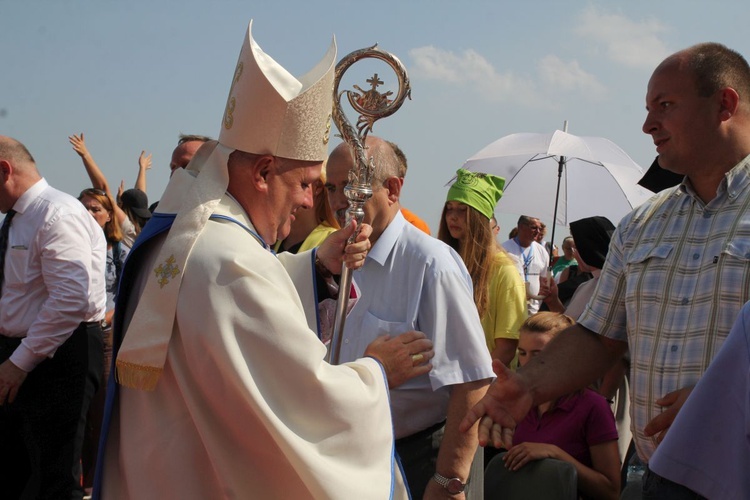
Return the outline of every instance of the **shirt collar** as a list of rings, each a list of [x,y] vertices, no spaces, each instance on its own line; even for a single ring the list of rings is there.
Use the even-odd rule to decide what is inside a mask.
[[[22,214],[41,193],[49,186],[46,180],[42,178],[34,184],[21,195],[14,205],[13,208],[17,213]]]
[[[717,189],[717,197],[726,193],[731,198],[736,197],[750,182],[750,155],[748,155],[726,173]],[[698,197],[687,176],[685,177],[679,186],[679,190],[694,197]]]
[[[380,236],[375,244],[368,253],[367,258],[375,261],[382,266],[386,261],[397,241],[399,236],[406,224],[406,220],[399,210]]]

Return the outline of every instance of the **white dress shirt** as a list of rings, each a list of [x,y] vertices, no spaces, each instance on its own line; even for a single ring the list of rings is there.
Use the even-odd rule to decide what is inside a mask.
[[[417,377],[390,391],[392,414],[396,438],[406,437],[445,420],[450,393],[450,386],[494,377],[482,327],[474,301],[471,280],[461,258],[452,248],[409,224],[399,212],[368,253],[364,266],[352,274],[362,294],[346,319],[340,354],[342,363],[362,357],[366,347],[377,337],[386,334],[393,336],[412,330],[422,331],[434,344],[435,356],[431,361],[433,367],[430,373]]]
[[[4,271],[4,281],[0,298],[0,334],[7,337],[22,337],[23,341],[10,358],[13,364],[27,372],[32,370],[47,357],[52,357],[59,346],[63,344],[81,322],[103,320],[106,302],[105,277],[106,243],[103,231],[81,203],[73,197],[49,186],[45,179],[41,179],[24,193],[13,206],[16,213],[10,228]]]
[[[529,284],[527,290],[528,294],[533,295],[538,295],[540,287],[540,277],[549,264],[549,255],[544,247],[535,241],[532,241],[530,246],[525,248],[520,245],[516,237],[502,243],[503,248],[509,253],[519,259],[520,265],[520,274],[523,280]],[[527,302],[529,315],[535,314],[541,306],[542,300],[529,298]]]

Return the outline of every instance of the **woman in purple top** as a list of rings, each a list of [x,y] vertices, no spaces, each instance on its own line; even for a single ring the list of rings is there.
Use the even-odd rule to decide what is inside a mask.
[[[578,488],[582,496],[600,499],[618,499],[620,491],[620,462],[617,444],[618,437],[612,412],[606,400],[600,395],[589,389],[584,389],[532,408],[524,420],[517,425],[513,440],[513,445],[504,457],[506,468],[516,471],[528,462],[545,458],[553,458],[570,463],[577,469]],[[540,312],[527,319],[520,329],[518,356],[520,366],[524,366],[533,356],[537,355],[556,334],[574,323],[573,319],[563,314],[550,312]]]

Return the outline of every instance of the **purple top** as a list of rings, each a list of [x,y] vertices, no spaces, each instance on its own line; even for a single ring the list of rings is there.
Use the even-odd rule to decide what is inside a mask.
[[[649,461],[649,468],[661,476],[683,485],[708,498],[718,498],[730,500],[750,498],[750,396],[750,301],[744,305],[725,342],[677,415],[665,438]]]
[[[537,407],[531,409],[525,418],[516,428],[513,440],[514,445],[526,442],[532,442],[554,444],[583,464],[592,467],[592,462],[589,447],[613,440],[617,440],[618,436],[615,424],[614,416],[605,398],[590,389],[585,389],[562,399],[539,418]]]

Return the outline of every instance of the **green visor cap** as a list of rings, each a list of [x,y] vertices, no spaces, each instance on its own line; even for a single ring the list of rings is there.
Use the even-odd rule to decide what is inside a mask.
[[[472,172],[460,168],[457,172],[457,177],[455,181],[449,189],[446,201],[454,201],[463,203],[475,209],[485,216],[489,219],[493,216],[496,205],[502,196],[505,183],[505,179],[500,177],[489,174]]]

